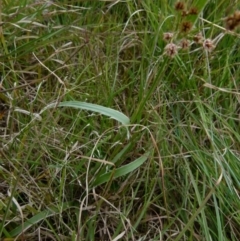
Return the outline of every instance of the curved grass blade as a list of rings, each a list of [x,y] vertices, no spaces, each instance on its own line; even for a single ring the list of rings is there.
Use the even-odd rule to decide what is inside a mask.
[[[128,164],[123,166],[116,169],[111,172],[110,172],[103,174],[96,179],[93,184],[93,187],[96,187],[102,184],[108,182],[111,178],[113,174],[113,178],[117,178],[125,175],[135,170],[139,167],[147,160],[149,156],[149,152],[147,153],[146,153],[134,161]]]
[[[59,214],[60,211],[56,209],[57,208],[50,208],[52,209],[45,210],[41,212],[38,213],[31,218],[27,220],[22,224],[17,227],[8,234],[12,237],[15,237],[19,235],[23,232],[24,232],[30,228],[34,225],[44,220],[49,217],[54,215]],[[63,203],[63,208],[61,211],[62,211],[70,207],[69,203],[65,203],[64,205]]]
[[[95,104],[77,101],[65,101],[67,102],[53,103],[48,105],[42,110],[40,114],[46,110],[47,109],[56,107],[69,107],[81,109],[99,113],[109,117],[116,120],[120,122],[124,125],[126,125],[130,124],[130,120],[127,116],[120,112],[111,108],[106,107]]]

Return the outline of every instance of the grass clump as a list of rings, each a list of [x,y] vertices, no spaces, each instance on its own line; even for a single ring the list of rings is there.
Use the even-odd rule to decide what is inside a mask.
[[[239,83],[239,59],[238,4],[221,1],[214,5],[203,0],[190,5],[180,1],[75,1],[1,1],[0,37],[2,47],[0,51],[1,67],[0,110],[0,237],[5,240],[175,240],[239,240],[240,210],[239,190],[240,186]]]

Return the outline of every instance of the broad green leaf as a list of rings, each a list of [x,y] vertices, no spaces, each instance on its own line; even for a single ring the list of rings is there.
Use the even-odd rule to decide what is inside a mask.
[[[47,218],[54,215],[59,214],[59,210],[56,209],[58,208],[50,208],[52,209],[45,210],[35,215],[31,218],[27,220],[22,224],[17,227],[9,233],[11,237],[15,237],[22,233],[24,231],[25,231],[30,228],[34,225]],[[63,207],[62,211],[70,207],[69,203],[65,203],[64,205],[63,203]]]
[[[77,101],[65,101],[67,102],[54,103],[47,105],[41,112],[41,113],[45,111],[47,109],[56,107],[69,107],[81,109],[99,113],[109,117],[116,120],[120,122],[124,125],[126,125],[130,124],[130,120],[127,116],[120,112],[111,108],[106,107],[95,104]]]
[[[124,154],[125,154],[129,147],[130,147],[131,143],[127,144],[116,156],[112,159],[112,163],[115,163],[115,165],[118,161],[119,160],[121,159]]]
[[[146,153],[134,161],[130,163],[116,169],[111,172],[106,173],[98,177],[95,181],[93,185],[93,187],[95,187],[107,182],[110,180],[112,175],[113,175],[113,178],[117,178],[125,175],[135,170],[139,167],[148,159],[149,155],[149,153]]]

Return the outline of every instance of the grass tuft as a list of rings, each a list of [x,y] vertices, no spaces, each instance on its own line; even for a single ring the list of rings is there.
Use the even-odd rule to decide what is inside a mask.
[[[227,240],[240,241],[240,196],[240,141],[239,54],[239,5],[235,2],[219,1],[214,3],[204,0],[194,2],[174,1],[70,1],[5,1],[0,3],[0,64],[1,68],[0,99],[0,240],[69,240],[73,241],[92,240],[157,240],[179,241],[184,240]]]

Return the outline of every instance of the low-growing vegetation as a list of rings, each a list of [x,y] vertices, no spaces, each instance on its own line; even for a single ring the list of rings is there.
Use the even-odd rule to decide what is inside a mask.
[[[92,241],[96,240],[163,241],[197,240],[216,241],[236,241],[240,240],[240,94],[239,90],[240,62],[240,36],[239,32],[240,14],[238,1],[177,1],[131,0],[127,1],[105,0],[100,1],[74,0],[50,1],[0,0],[0,39],[1,43],[0,56],[1,71],[0,94],[0,237],[2,241],[22,240]]]

